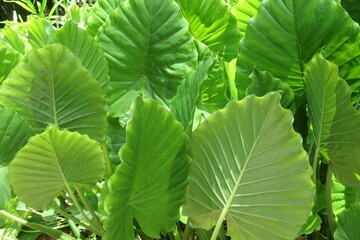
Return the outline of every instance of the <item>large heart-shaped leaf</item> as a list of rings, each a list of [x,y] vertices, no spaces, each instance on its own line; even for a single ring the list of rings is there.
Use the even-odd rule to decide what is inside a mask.
[[[72,51],[81,61],[84,67],[90,71],[91,71],[93,78],[98,81],[101,86],[103,94],[106,94],[108,90],[108,66],[103,52],[100,48],[97,42],[85,31],[79,28],[76,24],[69,20],[59,31],[54,34],[54,41],[62,44]]]
[[[105,239],[134,239],[134,232],[133,219],[134,217],[146,235],[158,239],[161,231],[170,231],[173,225],[179,218],[179,207],[185,200],[185,189],[187,181],[187,171],[189,163],[184,150],[185,138],[182,125],[176,121],[175,117],[158,103],[152,100],[143,100],[139,98],[135,101],[133,118],[129,123],[126,130],[126,144],[120,149],[120,157],[122,162],[117,168],[115,174],[109,179],[109,194],[104,205],[110,217],[105,222],[105,228],[107,232]]]
[[[340,5],[333,0],[312,1],[294,0],[274,0],[270,1],[263,1],[260,6],[257,13],[248,24],[245,35],[242,39],[240,45],[240,54],[237,63],[237,84],[240,91],[243,95],[246,88],[251,82],[249,78],[254,66],[261,70],[269,71],[273,76],[279,78],[293,88],[295,92],[301,93],[303,89],[303,84],[302,80],[304,68],[304,64],[311,60],[312,56],[324,46],[329,45],[332,50],[331,53],[343,45],[346,40],[354,39],[359,32],[359,28]],[[344,56],[339,56],[339,61],[344,59]]]
[[[33,132],[30,126],[25,120],[18,116],[15,112],[10,109],[1,106],[0,111],[0,115],[1,119],[0,124],[0,166],[9,164],[12,160],[17,152],[21,148],[26,144],[28,140],[33,134]]]
[[[192,227],[210,229],[216,224],[214,232],[218,231],[223,221],[226,220],[228,232],[232,239],[238,240],[265,239],[294,239],[306,221],[313,204],[314,187],[311,178],[312,173],[306,152],[302,149],[302,137],[292,129],[293,116],[290,111],[280,107],[280,94],[272,92],[262,97],[251,95],[238,102],[231,102],[223,109],[216,112],[194,131],[189,140],[190,156],[193,162],[190,168],[190,182],[188,188],[188,198],[184,208],[184,214],[190,217]]]
[[[56,197],[64,190],[69,191],[71,187],[79,187],[85,185],[92,185],[102,178],[105,169],[104,156],[99,143],[90,139],[85,135],[81,135],[77,132],[61,131],[54,126],[50,126],[43,133],[30,138],[28,143],[17,153],[14,159],[9,166],[10,182],[14,191],[24,203],[36,209],[45,209],[52,201]]]
[[[0,71],[0,83],[4,80],[19,61],[21,57],[21,55],[6,43],[2,41],[0,41],[0,66],[1,64]]]
[[[320,55],[316,55],[305,71],[305,76],[304,80],[309,104],[309,115],[314,128],[314,132],[318,147],[324,150],[324,155],[327,149],[327,157],[337,179],[346,186],[358,187],[360,184],[359,178],[360,174],[360,128],[358,123],[360,122],[360,112],[355,110],[350,101],[351,90],[348,84],[338,76],[338,67],[334,64],[324,59]]]
[[[77,131],[83,134],[88,134],[91,138],[102,140],[105,133],[106,123],[105,100],[101,93],[100,85],[92,78],[91,73],[82,66],[82,64],[73,53],[61,44],[51,44],[43,48],[35,50],[29,53],[23,61],[18,64],[1,86],[0,91],[0,102],[5,105],[11,108],[28,121],[36,131],[41,132],[50,124],[55,124],[62,128],[72,131]]]
[[[232,59],[237,57],[240,37],[240,32],[238,28],[236,19],[232,14],[228,5],[222,0],[181,0],[177,0],[178,4],[179,4],[184,15],[188,21],[190,26],[190,29],[195,38],[209,47],[214,52],[224,57],[229,61]]]
[[[191,35],[188,31],[188,24],[182,15],[178,5],[172,0],[127,0],[122,3],[109,17],[106,23],[100,28],[97,36],[101,46],[109,63],[110,86],[109,99],[109,114],[116,117],[123,114],[125,110],[119,111],[123,106],[123,104],[129,102],[129,93],[131,96],[131,103],[136,97],[136,92],[141,91],[146,95],[169,103],[170,99],[175,95],[177,88],[188,73],[194,69],[197,56]]]

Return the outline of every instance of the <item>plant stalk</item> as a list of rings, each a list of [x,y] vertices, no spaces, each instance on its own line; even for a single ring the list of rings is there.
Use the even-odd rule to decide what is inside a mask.
[[[335,222],[333,210],[332,205],[332,174],[333,176],[331,168],[328,165],[326,180],[326,203],[325,201],[326,207],[327,217],[330,234],[330,240],[334,240],[333,236],[335,229]]]
[[[101,147],[104,153],[104,156],[106,168],[109,176],[109,179],[114,173],[114,172],[111,162],[109,158],[109,156],[106,145],[107,144],[103,143],[102,142]]]
[[[57,239],[66,240],[73,240],[76,239],[67,234],[63,232],[49,227],[44,225],[32,222],[27,221],[3,210],[0,210],[0,215],[12,219],[12,220],[30,228],[37,230],[44,233]]]

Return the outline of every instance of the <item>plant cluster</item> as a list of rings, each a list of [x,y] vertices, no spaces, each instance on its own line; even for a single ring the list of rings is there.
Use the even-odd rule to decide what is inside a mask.
[[[41,232],[59,239],[210,239],[259,240],[270,239],[358,239],[360,218],[359,188],[360,184],[360,95],[360,27],[356,1],[316,0],[243,0],[235,1],[213,0],[99,0],[92,6],[64,5],[65,17],[54,13],[61,2],[56,3],[50,15],[45,14],[46,0],[38,4],[21,0],[33,12],[24,23],[9,23],[0,33],[0,238],[35,239]]]

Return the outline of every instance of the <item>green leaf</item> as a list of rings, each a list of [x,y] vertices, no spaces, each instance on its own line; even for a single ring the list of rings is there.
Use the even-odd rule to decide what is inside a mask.
[[[309,234],[314,233],[312,232],[317,231],[321,229],[322,220],[321,219],[317,214],[310,213],[310,215],[306,224],[304,224],[302,228],[298,234],[298,235]]]
[[[254,94],[257,96],[263,96],[269,92],[274,91],[280,91],[280,92],[282,96],[281,101],[281,105],[285,108],[290,108],[294,101],[295,96],[292,90],[287,84],[283,82],[279,79],[272,76],[271,73],[254,68],[254,70],[250,77],[253,81],[249,86],[246,91],[246,95]]]
[[[12,48],[22,54],[25,54],[25,45],[24,41],[21,36],[21,34],[17,31],[19,31],[18,29],[16,30],[12,29],[11,26],[7,26],[4,28],[0,30],[2,30],[1,33],[3,34],[2,39],[3,41],[8,43]]]
[[[354,20],[355,21],[358,23],[360,23],[360,5],[358,0],[341,0],[341,4],[344,8]]]
[[[271,92],[263,97],[251,95],[238,102],[231,102],[225,108],[214,113],[199,126],[192,134],[188,144],[190,149],[190,156],[193,162],[190,168],[190,182],[188,188],[188,197],[183,214],[191,218],[192,227],[210,229],[216,224],[215,234],[225,218],[227,222],[228,233],[234,240],[269,239],[294,239],[306,221],[313,204],[314,186],[311,179],[312,170],[309,165],[307,155],[302,146],[302,140],[299,134],[295,133],[292,127],[293,118],[291,112],[280,107],[280,94]]]
[[[171,0],[165,0],[161,1],[153,0],[133,0],[131,1],[125,1],[111,14],[106,23],[99,31],[98,35],[98,39],[107,59],[109,63],[110,86],[109,99],[109,114],[114,117],[121,116],[125,112],[117,110],[125,103],[129,102],[128,97],[125,97],[127,93],[141,91],[146,96],[161,100],[168,104],[175,94],[179,85],[186,75],[194,69],[197,56],[191,35],[188,32],[188,26],[186,21],[183,17],[179,8],[175,2]],[[135,99],[136,94],[133,94],[130,103]]]
[[[240,30],[240,34],[242,38],[245,35],[246,29],[249,23],[251,18],[256,15],[257,12],[260,5],[263,0],[239,0],[231,9],[231,11],[236,18],[238,27]]]
[[[359,28],[348,15],[344,9],[333,0],[314,1],[292,0],[273,0],[271,1],[263,1],[260,6],[257,13],[248,24],[245,36],[242,39],[240,45],[240,54],[237,63],[237,85],[242,95],[247,87],[251,82],[249,78],[254,66],[264,71],[268,71],[275,77],[280,79],[290,86],[296,93],[300,94],[303,90],[303,80],[304,64],[311,60],[313,55],[326,45],[330,45],[334,51],[341,46],[346,39],[353,39],[359,33]],[[343,56],[339,56],[339,60],[343,59]]]
[[[100,48],[97,42],[85,31],[81,29],[74,23],[70,21],[65,24],[54,36],[54,41],[60,43],[65,46],[75,54],[82,63],[83,66],[91,72],[94,79],[97,80],[101,87],[104,94],[108,93],[108,66],[103,52]]]
[[[43,18],[30,17],[26,24],[25,24],[27,32],[27,38],[29,42],[34,49],[45,47],[47,44],[52,43],[52,33],[54,30],[53,26],[52,26],[51,22]]]
[[[0,115],[1,119],[0,124],[0,166],[9,164],[12,160],[17,152],[26,144],[28,140],[33,134],[32,130],[29,124],[25,120],[18,116],[15,112],[10,109],[4,107],[0,107]]]
[[[229,83],[228,77],[226,72],[224,59],[214,58],[213,64],[210,67],[208,71],[208,78],[202,82],[200,89],[200,94],[198,107],[203,110],[210,112],[214,112],[218,109],[222,108],[230,101],[229,90]]]
[[[338,223],[337,228],[334,234],[334,238],[337,240],[353,240],[357,239],[360,235],[360,230],[359,226],[360,222],[360,203],[359,203],[352,205],[349,209],[345,210],[340,214],[338,216]]]
[[[349,187],[346,187],[339,182],[335,177],[333,177],[332,188],[332,206],[335,217],[346,209],[350,207],[350,206],[358,201],[360,195],[360,191],[358,189],[354,189]]]
[[[92,36],[96,36],[97,33],[102,24],[104,24],[109,16],[124,0],[97,0],[95,4],[88,20],[87,26],[86,27],[86,31]]]
[[[236,18],[232,15],[230,7],[222,0],[205,1],[201,0],[177,0],[185,17],[189,21],[190,29],[195,38],[206,45],[215,53],[217,53],[228,61],[237,57],[240,37],[240,32],[237,26]]]
[[[360,174],[360,159],[357,157],[360,156],[360,129],[358,125],[360,121],[360,112],[355,110],[350,101],[351,90],[345,81],[338,76],[338,67],[334,64],[324,59],[320,55],[316,55],[305,70],[305,77],[304,79],[309,106],[309,116],[314,129],[315,140],[317,144],[323,151],[325,156],[327,151],[327,156],[329,164],[338,180],[346,186],[355,187],[360,186],[359,176]]]
[[[160,231],[165,232],[172,230],[173,224],[179,219],[179,208],[185,200],[185,189],[187,182],[187,171],[189,163],[184,147],[186,137],[182,130],[182,125],[176,121],[175,117],[159,104],[153,100],[137,98],[133,108],[134,114],[126,129],[126,144],[120,149],[120,157],[122,162],[117,168],[115,174],[109,179],[109,194],[106,199],[105,206],[109,216],[105,223],[106,234],[104,239],[134,239],[133,217],[137,222],[148,237],[159,238]]]
[[[0,193],[1,191],[0,198],[0,210],[4,209],[8,202],[10,201],[11,197],[11,190],[9,181],[8,168],[9,167],[0,167]]]
[[[77,132],[61,131],[54,126],[50,126],[43,133],[30,138],[27,144],[16,154],[15,158],[9,166],[10,182],[14,191],[25,204],[36,209],[44,209],[49,206],[53,199],[59,195],[65,190],[67,191],[72,187],[79,187],[85,185],[93,185],[102,178],[105,168],[104,157],[99,143],[89,138],[85,135],[81,135]]]
[[[6,43],[0,40],[0,66],[1,64],[0,71],[0,84],[7,77],[10,72],[17,64],[21,58],[21,56],[18,52],[13,49]]]
[[[19,63],[9,76],[3,83],[0,89],[0,102],[16,111],[19,115],[29,122],[36,132],[41,132],[50,124],[57,124],[60,128],[79,132],[82,134],[87,134],[92,138],[99,140],[103,139],[106,128],[106,123],[105,100],[101,93],[100,86],[92,77],[90,72],[84,68],[76,56],[65,47],[60,44],[52,44],[40,49],[34,50],[27,55],[23,61]]]

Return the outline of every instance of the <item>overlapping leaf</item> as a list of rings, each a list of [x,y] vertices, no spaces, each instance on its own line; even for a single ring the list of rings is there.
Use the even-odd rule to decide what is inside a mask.
[[[340,5],[333,0],[314,1],[292,0],[273,0],[271,1],[263,1],[260,6],[257,13],[247,26],[246,34],[242,39],[240,45],[240,54],[237,62],[238,64],[237,82],[239,90],[243,91],[251,82],[248,77],[253,70],[254,65],[260,69],[272,73],[274,77],[279,78],[293,88],[295,92],[301,93],[303,89],[303,84],[302,79],[304,68],[304,64],[308,62],[317,51],[325,46],[329,46],[332,50],[328,50],[330,54],[338,48],[342,46],[344,42],[352,40],[358,35],[359,28]],[[338,56],[340,62],[345,58],[342,56]]]
[[[360,220],[359,215],[360,217],[360,203],[359,203],[352,205],[349,209],[345,210],[338,216],[339,219],[337,228],[334,234],[335,239],[338,240],[350,240],[357,239],[360,235],[360,227],[359,229]]]
[[[8,168],[9,167],[1,167],[0,165],[0,193],[1,191],[0,198],[0,210],[4,209],[8,202],[10,201],[11,197],[11,190],[9,181]]]
[[[108,90],[108,68],[106,59],[103,52],[100,48],[97,42],[89,35],[85,31],[81,29],[74,23],[70,21],[63,26],[54,36],[54,41],[60,43],[65,46],[73,52],[78,58],[82,63],[83,66],[91,72],[94,79],[98,81],[101,86],[103,94],[106,94]]]
[[[11,108],[30,123],[30,124],[36,131],[41,132],[51,123],[58,125],[61,128],[79,132],[83,134],[88,134],[91,138],[102,140],[105,133],[106,123],[105,104],[105,100],[102,95],[99,84],[93,79],[90,72],[84,68],[76,56],[65,47],[59,44],[53,44],[37,50],[34,50],[26,56],[24,60],[20,62],[3,83],[0,89],[0,102],[5,105]]]
[[[64,190],[69,191],[71,187],[79,187],[85,185],[92,185],[102,178],[105,169],[104,156],[99,143],[87,137],[76,132],[61,131],[54,126],[50,126],[43,133],[30,138],[29,142],[16,154],[15,158],[9,166],[10,182],[14,191],[24,203],[36,209],[45,209],[52,201],[56,197]]]
[[[280,94],[272,92],[260,98],[251,95],[239,102],[231,102],[222,110],[216,112],[194,131],[189,141],[190,155],[193,161],[190,170],[190,182],[188,188],[188,199],[184,207],[184,214],[190,217],[192,227],[210,229],[216,224],[216,228],[226,219],[228,232],[232,239],[248,240],[253,239],[294,239],[307,219],[308,214],[312,208],[313,188],[311,177],[312,172],[308,162],[307,154],[302,147],[302,139],[292,128],[293,118],[291,112],[280,107]]]
[[[345,185],[355,187],[360,186],[359,176],[360,174],[360,159],[357,157],[360,156],[360,128],[358,123],[360,122],[360,112],[356,111],[350,101],[351,90],[347,83],[338,77],[338,67],[334,64],[324,59],[317,54],[306,69],[304,78],[307,96],[309,104],[309,114],[311,122],[313,125],[316,142],[325,153],[327,152],[327,157],[337,179]]]
[[[0,66],[1,64],[0,71],[0,83],[6,78],[11,71],[17,64],[21,58],[21,55],[6,43],[2,41],[0,41]]]
[[[238,28],[236,19],[232,14],[228,5],[224,1],[220,0],[207,1],[201,0],[177,0],[178,4],[179,4],[184,15],[188,21],[190,26],[190,30],[196,39],[202,42],[210,48],[214,52],[225,57],[225,59],[229,61],[237,57],[240,37],[240,32]]]
[[[97,36],[101,46],[104,51],[109,64],[110,85],[109,100],[109,114],[116,117],[121,115],[129,109],[120,110],[126,102],[132,102],[136,96],[138,91],[142,91],[144,95],[152,97],[168,103],[175,94],[178,87],[187,74],[194,69],[197,56],[191,36],[188,31],[188,25],[186,21],[183,17],[177,4],[171,0],[165,0],[161,1],[155,0],[126,0],[109,17],[107,21],[99,31]],[[129,93],[136,92],[131,95],[129,100]]]
[[[240,30],[241,37],[243,37],[246,31],[247,26],[251,18],[256,15],[257,12],[260,5],[263,0],[239,0],[231,9],[231,11],[236,18],[238,27]]]
[[[0,124],[0,166],[9,164],[12,160],[17,152],[19,150],[25,145],[27,141],[33,134],[32,130],[29,124],[25,120],[21,118],[14,112],[10,109],[2,107],[0,109],[0,115],[1,119]]]
[[[126,130],[126,144],[120,149],[120,157],[122,162],[117,168],[115,174],[109,179],[109,195],[106,200],[105,205],[109,217],[105,222],[106,234],[105,239],[134,239],[133,217],[147,236],[158,238],[161,231],[170,231],[173,225],[179,218],[179,207],[185,200],[185,188],[187,181],[187,170],[189,162],[185,155],[184,146],[186,137],[182,130],[183,126],[176,121],[175,117],[159,104],[152,100],[143,100],[139,98],[135,102],[133,119],[129,123]]]

